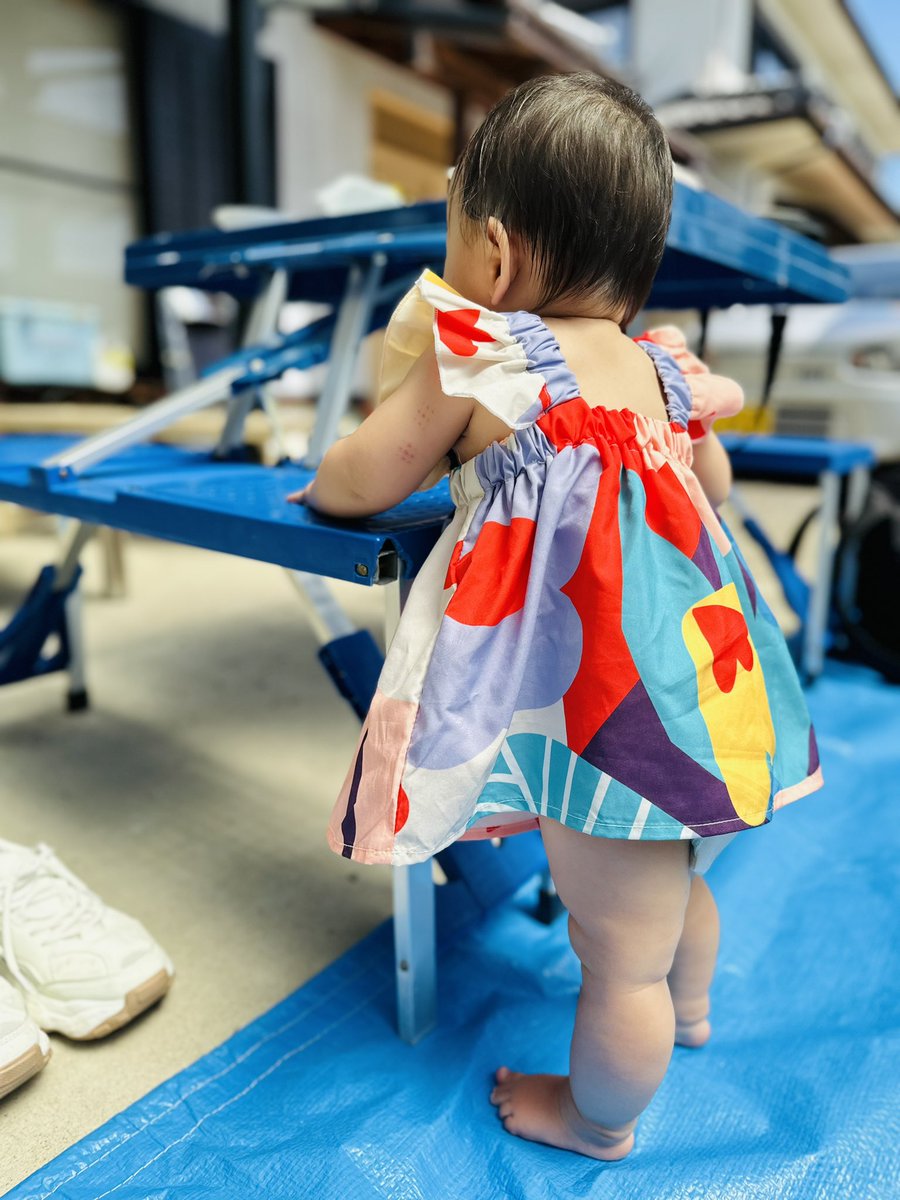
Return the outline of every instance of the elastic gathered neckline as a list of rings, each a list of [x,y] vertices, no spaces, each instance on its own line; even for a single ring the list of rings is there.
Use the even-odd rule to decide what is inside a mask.
[[[525,343],[528,365],[544,374],[551,372],[557,376],[564,375],[569,385],[565,390],[568,394],[553,398],[554,405],[579,397],[584,398],[576,376],[562,352],[558,339],[539,315],[525,310],[502,313],[517,339]],[[608,412],[623,412],[665,425],[676,423],[687,427],[691,407],[690,388],[673,356],[663,347],[643,338],[634,341],[651,360],[663,391],[667,420],[625,408],[617,409],[602,405],[589,406]]]
[[[691,446],[689,440],[668,422],[626,409],[608,409],[602,406],[591,407],[585,404],[585,419],[595,426],[591,433],[557,444],[552,443],[538,421],[527,427],[512,431],[506,438],[492,442],[479,453],[450,472],[451,497],[456,505],[477,501],[492,489],[536,467],[547,466],[563,452],[589,446],[599,451],[600,442],[616,447],[626,468],[633,456],[643,457],[648,451],[684,466],[690,466]],[[617,430],[605,430],[601,427],[611,421],[633,423],[633,433],[626,440],[619,436]]]

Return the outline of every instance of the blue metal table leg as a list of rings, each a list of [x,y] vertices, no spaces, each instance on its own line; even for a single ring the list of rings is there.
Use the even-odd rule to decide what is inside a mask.
[[[818,538],[816,575],[803,634],[803,645],[801,663],[803,674],[809,682],[821,674],[824,662],[828,616],[831,600],[831,588],[840,501],[840,477],[835,471],[824,471],[820,477],[822,500]]]
[[[435,902],[432,861],[393,868],[394,938],[398,1029],[402,1039],[412,1045],[433,1029],[436,1022],[436,953]],[[334,651],[343,643],[350,643],[356,661],[347,661],[348,684],[339,683],[335,674],[335,661],[324,660],[337,685],[363,718],[369,704],[377,673],[361,678],[360,648],[352,639],[359,635],[331,594],[324,579],[304,572],[290,571],[289,576],[301,595],[316,635],[326,650]],[[397,627],[408,584],[403,581],[394,581],[384,588],[386,643],[390,642]],[[381,659],[377,649],[373,647],[374,658]]]
[[[394,926],[398,1027],[401,1038],[409,1044],[415,1044],[436,1025],[436,982],[435,903],[432,863],[428,861],[409,866],[393,868]]]
[[[413,1045],[435,1026],[437,1009],[435,899],[431,859],[424,863],[393,867],[394,928],[398,1028],[401,1039]],[[389,647],[397,627],[410,584],[400,580],[385,587],[385,644]]]

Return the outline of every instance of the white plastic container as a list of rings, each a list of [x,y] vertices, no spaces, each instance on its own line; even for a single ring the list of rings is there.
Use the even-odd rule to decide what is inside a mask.
[[[94,387],[95,365],[100,339],[99,315],[94,308],[12,297],[0,297],[0,381],[17,386],[41,386]]]

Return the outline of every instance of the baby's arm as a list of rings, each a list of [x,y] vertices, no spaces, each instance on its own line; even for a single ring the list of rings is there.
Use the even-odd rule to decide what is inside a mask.
[[[693,470],[712,505],[717,508],[730,494],[733,476],[731,464],[725,449],[712,427],[716,417],[732,416],[741,410],[744,398],[740,385],[730,378],[712,374],[705,364],[695,359],[698,369],[686,373],[692,396],[692,409],[689,427],[693,440]]]
[[[305,502],[316,510],[335,517],[359,517],[378,513],[402,501],[416,490],[458,440],[470,421],[475,402],[470,398],[447,396],[442,391],[435,354],[432,348],[420,357],[397,388],[353,433],[337,442],[326,454],[311,485],[288,499]]]
[[[727,453],[712,428],[715,419],[734,415],[742,410],[744,399],[742,389],[738,383],[730,378],[713,374],[704,362],[690,352],[683,331],[674,326],[665,326],[649,332],[646,336],[669,351],[683,372],[691,390],[692,407],[689,425],[693,443],[693,470],[713,506],[719,506],[730,494],[733,476],[731,465]]]
[[[717,435],[711,431],[701,440],[693,444],[693,470],[713,507],[718,507],[730,494],[733,476],[729,457]]]

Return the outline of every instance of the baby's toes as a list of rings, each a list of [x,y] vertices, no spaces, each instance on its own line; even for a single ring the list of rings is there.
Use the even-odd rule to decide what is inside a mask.
[[[505,1115],[501,1112],[501,1120],[505,1131],[510,1134],[516,1136],[520,1136],[521,1132],[521,1127],[517,1120],[514,1112],[509,1110]]]

